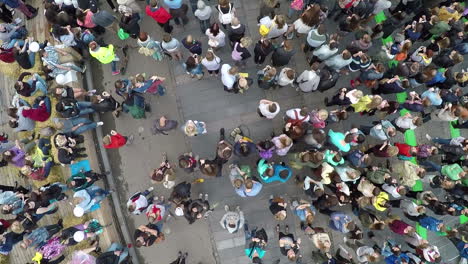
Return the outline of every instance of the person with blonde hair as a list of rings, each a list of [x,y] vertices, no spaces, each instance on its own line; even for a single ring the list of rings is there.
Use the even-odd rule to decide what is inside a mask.
[[[242,37],[238,43],[237,41],[234,45],[233,52],[232,50],[231,56],[234,61],[236,66],[243,68],[245,68],[247,62],[246,60],[251,57],[251,55],[247,48],[252,44],[252,39],[249,37]]]
[[[273,17],[273,19],[268,16],[263,17],[259,22],[259,26],[263,26],[262,25],[268,29],[268,33],[265,36],[266,38],[271,39],[276,39],[282,36],[287,32],[288,26],[286,22],[286,17],[283,15],[277,15]]]
[[[221,67],[221,80],[223,85],[226,92],[235,92],[234,88],[234,84],[235,84],[237,79],[238,69],[236,66],[233,67],[228,64],[223,64]]]
[[[208,49],[208,50],[204,58],[201,60],[201,64],[207,69],[208,73],[212,76],[218,76],[221,66],[221,59],[216,55],[212,49]]]
[[[285,134],[281,134],[281,135],[274,137],[273,137],[271,141],[275,144],[276,148],[276,154],[279,156],[284,156],[288,153],[289,149],[293,146],[293,142],[292,139]]]
[[[257,82],[259,87],[266,90],[271,88],[275,85],[276,81],[276,75],[277,71],[276,68],[269,65],[268,65],[263,69],[258,71],[257,74],[257,78],[258,78]]]

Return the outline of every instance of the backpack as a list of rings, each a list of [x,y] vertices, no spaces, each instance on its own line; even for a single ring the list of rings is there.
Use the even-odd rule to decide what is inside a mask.
[[[232,20],[233,16],[232,11],[232,4],[229,4],[229,11],[227,13],[223,13],[221,10],[220,6],[218,4],[219,17],[219,21],[223,24],[230,24]]]
[[[297,11],[302,10],[304,5],[304,1],[302,0],[295,0],[291,3],[290,7],[292,7],[290,8]]]

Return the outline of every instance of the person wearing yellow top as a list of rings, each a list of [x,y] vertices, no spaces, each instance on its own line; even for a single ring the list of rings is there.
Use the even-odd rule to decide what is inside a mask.
[[[100,63],[105,64],[111,64],[112,71],[112,75],[116,75],[120,74],[120,70],[117,69],[117,61],[119,61],[119,59],[115,53],[114,50],[114,46],[111,44],[106,47],[102,47],[98,45],[95,41],[93,41],[89,43],[89,51],[92,57],[96,58]]]
[[[391,206],[389,202],[389,195],[385,192],[380,192],[378,195],[372,198],[372,203],[376,210],[380,211],[382,212],[387,210]]]

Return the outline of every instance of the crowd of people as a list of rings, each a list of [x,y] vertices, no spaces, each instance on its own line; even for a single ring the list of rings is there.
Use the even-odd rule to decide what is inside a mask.
[[[67,179],[51,180],[54,167],[73,166],[87,156],[82,133],[103,125],[88,118],[89,114],[111,112],[117,119],[123,112],[136,119],[145,118],[152,108],[145,101],[146,94],[165,96],[165,77],[142,74],[117,79],[114,91],[87,91],[71,84],[87,70],[87,59],[110,65],[113,75],[125,75],[129,44],[123,47],[107,44],[102,36],[107,31],[115,32],[124,43],[137,42],[139,54],[158,61],[167,60],[180,61],[191,78],[202,79],[206,75],[219,77],[225,92],[248,94],[248,89],[257,83],[259,89],[293,89],[305,93],[335,89],[335,96],[324,99],[324,107],[304,106],[288,109],[282,118],[280,103],[263,99],[255,110],[262,119],[284,118],[283,133],[256,142],[241,128],[235,128],[226,137],[224,127],[220,131],[215,157],[202,158],[190,152],[181,154],[174,166],[164,153],[160,166],[150,173],[149,182],[171,190],[170,198],[154,196],[152,187],[132,195],[125,205],[131,215],[147,215],[148,224],[135,228],[133,245],[138,248],[165,242],[163,225],[169,218],[185,216],[189,224],[209,217],[213,209],[205,193],[192,197],[191,186],[204,180],[176,182],[176,170],[200,174],[206,178],[228,176],[235,193],[241,197],[253,197],[262,192],[263,185],[278,181],[284,184],[293,182],[304,190],[304,199],[287,201],[284,195],[271,195],[268,207],[277,223],[276,232],[281,254],[298,263],[311,257],[301,250],[302,241],[282,222],[291,214],[299,219],[301,229],[315,247],[312,256],[315,263],[364,263],[384,261],[389,264],[415,264],[447,261],[433,242],[426,239],[421,230],[436,232],[451,241],[459,252],[460,264],[468,261],[467,225],[449,226],[440,219],[446,215],[468,217],[468,181],[467,170],[468,140],[462,137],[440,138],[426,134],[427,143],[395,142],[397,134],[410,134],[428,121],[448,126],[455,130],[468,128],[467,69],[460,69],[468,49],[467,36],[468,28],[466,2],[448,0],[429,6],[421,0],[339,0],[331,6],[320,0],[294,0],[281,3],[276,0],[262,0],[257,20],[259,37],[246,35],[247,29],[232,2],[221,0],[212,7],[202,0],[189,0],[190,7],[208,41],[204,44],[201,37],[190,34],[180,40],[171,35],[174,28],[188,23],[189,6],[181,0],[150,0],[141,4],[133,0],[107,0],[107,9],[94,0],[57,0],[44,2],[44,16],[51,26],[51,40],[42,43],[34,39],[20,18],[12,18],[16,8],[29,19],[42,19],[37,9],[19,0],[3,0],[0,14],[1,62],[20,65],[22,71],[14,85],[16,92],[7,111],[10,126],[19,137],[12,141],[6,133],[0,134],[2,156],[1,165],[16,168],[22,176],[41,188],[0,185],[1,221],[0,254],[8,256],[15,246],[34,249],[33,263],[63,263],[68,248],[86,240],[91,247],[72,252],[71,263],[117,264],[129,261],[127,248],[116,242],[104,253],[99,246],[99,236],[107,226],[94,218],[65,228],[62,218],[56,224],[44,225],[39,221],[45,216],[55,214],[71,194],[74,217],[80,218],[99,209],[101,204],[112,192],[95,183],[106,177],[105,173],[81,170]],[[243,229],[246,241],[245,254],[254,263],[261,263],[268,247],[269,238],[264,228],[250,226],[241,208],[227,205],[219,225],[231,234]],[[152,125],[152,134],[166,135],[179,128],[189,137],[206,134],[210,128],[201,120],[186,120],[183,125],[162,115]],[[112,129],[102,140],[104,147],[110,149],[132,144],[134,135],[124,136]],[[375,118],[366,125],[354,126],[348,131],[336,131],[326,126],[346,121],[351,115]],[[155,20],[164,33],[142,31],[139,24],[145,15]],[[296,53],[303,53],[309,67],[301,72],[289,63]],[[345,234],[344,244],[332,245],[329,229]],[[244,72],[252,57],[258,69],[256,80]],[[377,241],[375,233],[388,228],[395,235],[383,241]],[[216,54],[221,49],[230,51],[232,64],[226,63]],[[346,87],[337,87],[338,79],[347,74],[353,78]],[[185,263],[189,253],[179,252],[174,264]],[[323,223],[316,220],[319,214],[328,216],[330,221]],[[247,160],[259,160],[252,169]],[[289,6],[287,12],[281,12],[280,4]],[[329,22],[337,25],[330,31]]]

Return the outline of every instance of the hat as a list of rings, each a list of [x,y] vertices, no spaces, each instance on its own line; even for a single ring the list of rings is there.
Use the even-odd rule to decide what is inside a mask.
[[[73,238],[76,242],[80,242],[84,240],[85,236],[85,233],[82,231],[78,231],[74,233]]]
[[[260,24],[259,31],[260,35],[264,36],[268,35],[269,31],[270,31],[268,27],[263,24],[261,26]]]
[[[197,8],[201,10],[203,10],[206,6],[205,2],[204,2],[200,0],[197,2]]]
[[[78,206],[76,206],[73,211],[73,214],[77,217],[82,217],[84,214],[84,209]]]
[[[66,82],[64,74],[58,74],[55,79],[57,83],[57,84],[62,85],[66,84]]]
[[[39,51],[40,47],[38,43],[39,42],[34,42],[36,41],[29,43],[29,51],[34,52],[35,52]]]
[[[127,0],[117,0],[117,3],[120,5],[126,5],[127,4]]]
[[[178,216],[183,216],[184,214],[183,209],[181,207],[177,207],[175,210],[175,215]]]

